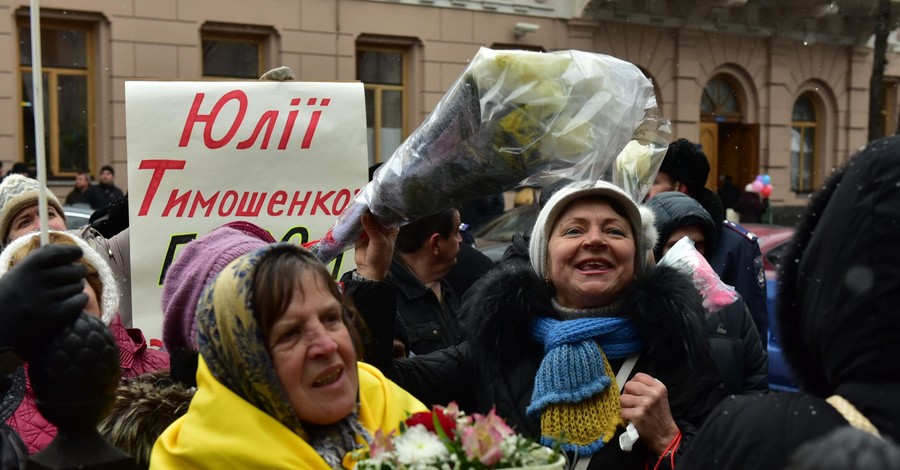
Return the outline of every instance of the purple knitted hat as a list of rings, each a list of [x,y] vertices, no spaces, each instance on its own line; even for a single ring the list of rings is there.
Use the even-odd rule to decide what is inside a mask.
[[[188,348],[197,349],[195,313],[197,303],[204,287],[233,260],[242,255],[270,243],[275,243],[275,239],[265,230],[249,222],[238,221],[226,224],[187,244],[180,255],[169,267],[163,286],[162,306],[163,310],[163,342],[166,350],[171,351],[178,348]]]

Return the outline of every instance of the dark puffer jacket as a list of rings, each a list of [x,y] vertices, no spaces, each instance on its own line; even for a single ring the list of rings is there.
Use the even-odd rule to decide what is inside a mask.
[[[739,297],[735,302],[721,310],[708,314],[706,318],[713,358],[728,392],[736,394],[754,394],[768,392],[768,352],[763,348],[753,319],[743,299]],[[697,226],[706,237],[705,252],[707,257],[715,250],[716,240],[716,226],[712,218],[695,199],[678,192],[666,192],[657,195],[647,203],[655,215],[655,223],[660,239],[653,251],[658,260],[662,258],[662,254],[669,238],[678,229],[690,226]]]
[[[459,345],[429,354],[395,362],[391,378],[428,405],[445,404],[455,399],[465,411],[486,413],[495,405],[499,415],[505,417],[514,428],[534,438],[540,436],[540,420],[527,415],[525,411],[531,400],[534,380],[543,355],[542,346],[533,340],[530,333],[532,322],[537,316],[554,315],[549,289],[526,262],[513,259],[500,264],[472,288],[463,307],[474,327],[471,339]],[[689,279],[670,268],[657,268],[632,284],[624,295],[621,313],[635,321],[646,344],[632,373],[644,372],[662,381],[667,387],[671,411],[687,442],[708,413],[726,394],[710,357],[702,319],[703,307]],[[643,469],[648,462],[652,468],[657,459],[640,441],[629,454],[622,451],[615,436],[607,446],[593,456],[589,468]],[[611,361],[612,368],[617,371],[623,361]]]
[[[896,366],[900,353],[900,254],[896,244],[900,237],[900,138],[893,137],[874,141],[848,162],[814,197],[795,236],[787,260],[796,260],[782,266],[778,316],[783,352],[804,393],[726,400],[710,417],[679,466],[686,469],[709,468],[752,469],[782,468],[795,448],[848,423],[824,398],[834,395],[843,396],[884,435],[900,442],[900,367]]]
[[[5,422],[15,411],[21,402],[25,394],[25,371],[20,367],[11,373],[0,375],[0,415],[0,470],[23,470],[26,464],[28,453],[25,445],[15,430],[11,429]]]

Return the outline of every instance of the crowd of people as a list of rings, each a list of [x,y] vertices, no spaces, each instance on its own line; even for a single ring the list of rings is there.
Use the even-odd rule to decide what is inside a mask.
[[[561,182],[539,193],[540,212],[532,231],[517,236],[504,258],[488,271],[465,267],[461,212],[452,207],[397,229],[382,226],[368,212],[361,219],[366,234],[355,244],[355,269],[336,282],[315,255],[302,246],[276,242],[268,232],[245,220],[227,223],[189,243],[168,270],[163,285],[163,350],[151,348],[131,322],[128,228],[109,238],[89,227],[67,232],[60,202],[48,191],[50,246],[39,246],[37,211],[40,183],[24,175],[9,175],[0,184],[0,363],[3,367],[1,468],[20,468],[26,458],[46,448],[58,430],[39,413],[29,379],[29,363],[55,333],[83,311],[100,319],[117,341],[122,380],[114,408],[99,426],[103,436],[145,468],[348,468],[378,433],[391,434],[410,413],[453,402],[469,413],[486,413],[493,408],[517,431],[566,452],[568,469],[825,468],[837,458],[843,468],[899,468],[900,370],[896,366],[900,322],[893,318],[900,282],[900,138],[873,141],[836,172],[812,200],[783,265],[777,315],[783,350],[802,389],[798,394],[768,394],[765,289],[757,240],[726,220],[717,194],[705,188],[710,166],[699,147],[682,138],[671,145],[646,200],[640,201],[609,181]],[[679,269],[677,257],[686,253],[700,269]],[[451,274],[466,279],[465,288],[450,282]],[[710,289],[731,294],[711,301]]]

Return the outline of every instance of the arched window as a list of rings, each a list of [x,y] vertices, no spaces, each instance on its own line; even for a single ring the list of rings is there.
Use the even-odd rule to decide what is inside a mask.
[[[819,124],[818,112],[815,102],[810,95],[807,93],[800,96],[793,105],[790,149],[791,153],[791,190],[800,193],[813,191],[816,183],[817,139]]]
[[[701,100],[701,115],[704,121],[725,122],[741,122],[742,118],[742,112],[741,105],[734,87],[730,81],[723,75],[718,75],[709,81],[704,88]]]

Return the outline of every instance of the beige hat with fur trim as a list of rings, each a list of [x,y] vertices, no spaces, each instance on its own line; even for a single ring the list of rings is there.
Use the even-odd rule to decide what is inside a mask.
[[[40,184],[37,180],[19,174],[13,174],[4,178],[0,186],[0,236],[0,244],[7,245],[11,221],[21,210],[38,203],[39,191]],[[65,214],[58,199],[51,191],[46,190],[47,200],[50,206],[54,207],[65,222]]]
[[[87,242],[71,233],[51,230],[51,243],[54,237],[66,237],[82,249],[83,256],[82,261],[89,264],[97,271],[103,292],[98,294],[98,305],[101,311],[101,320],[108,326],[113,320],[118,311],[119,301],[119,291],[116,279],[111,268],[103,256],[91,247]],[[11,268],[10,264],[17,252],[27,245],[32,239],[40,236],[40,232],[34,232],[17,238],[0,252],[0,278]]]
[[[650,209],[636,204],[626,192],[614,184],[603,181],[593,182],[575,182],[557,191],[542,209],[533,228],[529,249],[532,266],[535,271],[542,279],[546,279],[548,274],[548,245],[551,231],[557,220],[571,203],[581,198],[595,196],[608,198],[618,203],[625,211],[635,237],[635,274],[640,277],[646,270],[648,252],[655,246],[657,239],[657,232],[654,226],[655,217]]]

